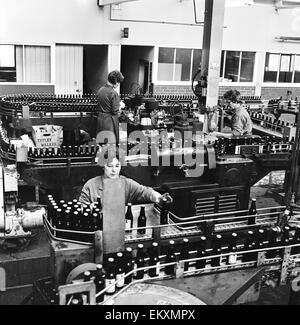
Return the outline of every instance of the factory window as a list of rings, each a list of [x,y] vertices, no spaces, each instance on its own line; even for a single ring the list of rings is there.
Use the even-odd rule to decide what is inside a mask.
[[[300,55],[295,55],[294,73],[294,78],[293,82],[298,83],[300,83]]]
[[[291,82],[298,83],[300,82],[300,56],[291,54],[281,54],[267,53],[266,56],[264,82],[291,83]]]
[[[0,82],[15,82],[16,80],[16,72],[15,53],[15,47],[12,45],[0,45]]]
[[[255,52],[230,51],[222,51],[220,71],[220,75],[223,80],[233,82],[253,82],[253,76],[255,60]]]
[[[0,82],[36,83],[51,83],[50,52],[50,46],[11,45],[0,45]]]
[[[277,77],[280,64],[280,54],[276,54],[268,53],[266,55],[265,71],[264,78],[264,82],[277,82]]]
[[[159,48],[158,69],[158,74],[157,79],[160,81],[179,81],[177,82],[186,81],[191,81],[193,76],[197,71],[200,65],[201,61],[201,50],[194,49],[186,49],[164,48]]]

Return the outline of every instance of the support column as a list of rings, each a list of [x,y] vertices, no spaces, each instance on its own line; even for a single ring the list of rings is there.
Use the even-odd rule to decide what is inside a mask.
[[[264,79],[264,69],[266,54],[266,52],[257,52],[256,55],[256,59],[254,75],[253,80],[254,78],[255,84],[255,96],[261,96],[261,92]]]
[[[112,44],[108,46],[108,72],[110,72],[114,70],[119,70],[120,72],[121,62],[121,45],[119,44]],[[118,89],[114,89],[119,93],[120,91],[120,87],[116,88]]]
[[[121,62],[121,45],[119,44],[112,44],[108,46],[108,70],[109,72],[113,70],[120,70]]]
[[[207,91],[206,106],[212,107],[218,104],[219,89],[220,69],[223,35],[225,7],[225,0],[205,0],[205,8],[204,27],[203,38],[202,61],[201,65],[202,69],[202,76],[207,77],[208,86],[207,87]]]

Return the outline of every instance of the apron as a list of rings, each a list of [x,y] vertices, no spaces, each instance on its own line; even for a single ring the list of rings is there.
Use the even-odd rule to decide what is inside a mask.
[[[112,115],[109,113],[105,113],[99,112],[97,120],[96,133],[97,134],[96,138],[96,142],[98,143],[113,143],[118,144],[119,142],[119,124],[118,115]],[[98,133],[102,131],[108,131],[112,132],[109,134],[108,132],[108,138],[103,142],[103,141],[99,139]]]

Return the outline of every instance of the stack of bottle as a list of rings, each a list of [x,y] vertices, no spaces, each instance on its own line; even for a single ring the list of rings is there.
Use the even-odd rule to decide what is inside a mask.
[[[1,97],[0,106],[6,109],[10,109],[14,111],[18,111],[22,112],[22,107],[25,105],[30,105],[30,111],[57,112],[93,112],[97,110],[97,100],[95,94],[72,95],[36,94],[19,94],[17,95],[13,95],[5,96]]]
[[[32,160],[44,160],[54,163],[65,162],[65,158],[72,158],[72,160],[77,158],[75,162],[86,161],[86,158],[90,160],[95,158],[96,154],[100,147],[96,145],[76,145],[74,146],[48,147],[44,148],[28,148],[28,157],[29,161]],[[7,152],[12,156],[16,155],[17,148],[14,144],[10,144]]]
[[[95,202],[90,205],[81,204],[77,199],[67,202],[61,200],[58,202],[54,199],[52,195],[48,195],[48,213],[47,218],[52,228],[52,232],[53,236],[60,239],[64,239],[76,241],[93,243],[95,231],[102,230],[102,206],[100,197],[97,198],[97,202]]]

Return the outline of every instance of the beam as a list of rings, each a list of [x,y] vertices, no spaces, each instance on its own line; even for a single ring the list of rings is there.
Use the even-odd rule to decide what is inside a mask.
[[[98,0],[98,6],[103,6],[110,5],[119,4],[127,2],[137,1],[139,0]]]
[[[201,65],[202,75],[206,77],[208,82],[207,91],[206,106],[212,107],[218,104],[219,89],[220,69],[221,58],[224,23],[225,4],[225,0],[205,0],[205,21],[204,23],[202,59]]]

